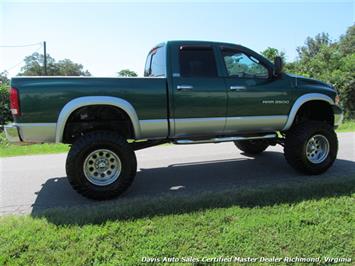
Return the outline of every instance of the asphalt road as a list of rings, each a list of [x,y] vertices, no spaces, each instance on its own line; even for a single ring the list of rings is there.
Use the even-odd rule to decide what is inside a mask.
[[[221,191],[235,187],[244,188],[268,184],[278,184],[293,181],[303,181],[309,177],[301,175],[292,169],[284,159],[281,146],[270,147],[261,155],[254,157],[249,157],[240,152],[232,143],[223,143],[219,144],[177,145],[148,148],[137,152],[138,166],[138,172],[134,183],[122,198],[155,197],[163,194],[196,193],[200,191]],[[0,159],[0,215],[9,214],[39,213],[47,208],[95,204],[95,202],[82,197],[73,190],[66,179],[65,168],[66,154],[25,156]],[[340,133],[339,138],[339,149],[338,158],[331,169],[324,174],[316,177],[322,179],[338,176],[355,175],[355,133]]]

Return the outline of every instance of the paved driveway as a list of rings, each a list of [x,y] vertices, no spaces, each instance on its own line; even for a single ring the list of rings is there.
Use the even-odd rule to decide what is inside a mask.
[[[301,182],[308,176],[303,176],[294,171],[286,162],[280,146],[270,147],[262,155],[255,157],[249,157],[240,152],[232,143],[222,143],[220,144],[207,144],[179,146],[167,146],[155,147],[143,150],[137,152],[138,166],[139,170],[134,183],[127,193],[122,197],[126,198],[153,197],[163,194],[194,193],[201,191],[221,191],[235,187],[253,187],[266,184],[285,183],[296,180]],[[54,207],[71,206],[94,204],[94,202],[84,198],[72,190],[66,178],[65,169],[66,154],[51,155],[25,156],[0,159],[0,214],[21,213],[38,213],[43,210]],[[326,173],[315,178],[325,179],[336,176],[344,176],[352,174],[355,178],[355,133],[341,133],[339,137],[339,154],[334,166]]]

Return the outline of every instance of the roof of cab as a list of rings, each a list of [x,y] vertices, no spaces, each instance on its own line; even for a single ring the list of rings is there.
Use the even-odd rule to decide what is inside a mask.
[[[179,44],[183,43],[186,44],[204,45],[217,45],[224,46],[222,45],[229,46],[240,46],[239,44],[231,43],[222,42],[210,41],[192,40],[171,40],[164,43]]]
[[[162,42],[154,46],[151,50],[151,51],[159,47],[165,46],[168,45],[175,45],[173,44],[180,45],[184,44],[187,45],[203,45],[207,46],[210,45],[221,46],[240,47],[247,48],[243,46],[238,44],[232,43],[223,42],[209,41],[191,40],[170,40],[168,41]]]

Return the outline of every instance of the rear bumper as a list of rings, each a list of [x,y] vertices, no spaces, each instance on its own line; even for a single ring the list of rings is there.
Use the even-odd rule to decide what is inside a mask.
[[[14,124],[9,124],[4,126],[4,129],[7,140],[12,143],[17,143],[21,142],[21,139],[19,133],[18,127]]]
[[[55,142],[56,132],[56,123],[13,123],[4,126],[6,136],[9,142],[16,143],[22,142],[29,143],[51,143]]]

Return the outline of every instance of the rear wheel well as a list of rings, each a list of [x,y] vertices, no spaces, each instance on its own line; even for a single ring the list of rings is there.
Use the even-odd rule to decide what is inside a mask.
[[[331,106],[328,102],[319,100],[313,100],[315,101],[310,101],[305,103],[301,106],[297,112],[295,119],[293,123],[293,126],[307,120],[319,121],[323,122],[327,122],[329,125],[334,126],[334,118],[333,111]]]
[[[91,105],[87,106],[81,107],[72,112],[67,121],[65,127],[63,137],[63,142],[66,143],[71,144],[79,137],[89,132],[100,130],[111,131],[118,133],[127,139],[134,138],[134,133],[133,126],[129,117],[127,113],[123,110],[119,108],[113,106],[107,105]]]

